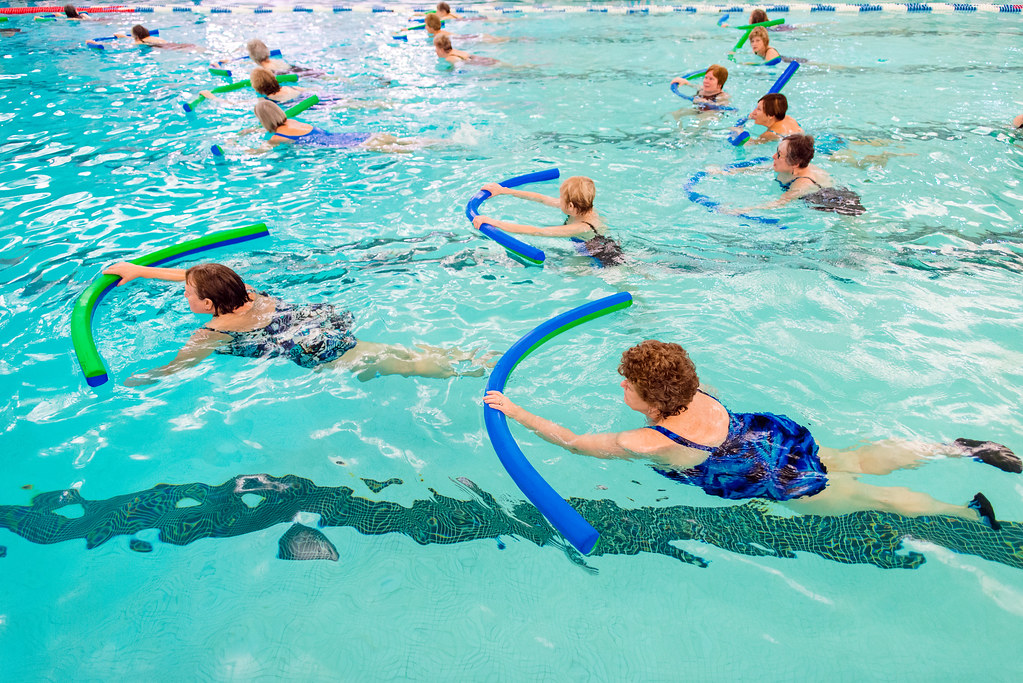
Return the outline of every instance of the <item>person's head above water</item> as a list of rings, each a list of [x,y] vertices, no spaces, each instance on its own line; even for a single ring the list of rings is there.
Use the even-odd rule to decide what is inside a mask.
[[[250,82],[253,89],[263,96],[269,96],[277,93],[281,91],[281,86],[275,74],[268,69],[261,67],[257,67],[250,73]]]
[[[796,134],[784,137],[779,143],[778,148],[774,156],[775,170],[783,170],[804,169],[808,167],[814,156],[814,138],[809,135]],[[779,160],[782,164],[783,168],[779,169]]]
[[[680,345],[652,340],[647,340],[623,352],[618,371],[625,379],[622,383],[625,393],[625,402],[631,409],[646,413],[648,407],[656,410],[661,419],[684,412],[696,394],[700,384],[695,367],[687,353]]]
[[[150,33],[145,27],[140,24],[137,24],[132,27],[132,36],[136,41],[141,42],[150,37]]]
[[[703,89],[712,93],[721,90],[728,79],[728,70],[723,66],[716,64],[712,64],[707,70],[703,80]]]
[[[450,53],[453,48],[449,36],[445,34],[440,34],[435,37],[433,42],[437,56],[443,57]]]
[[[270,53],[269,49],[264,42],[258,39],[252,39],[247,43],[246,48],[252,61],[258,64],[261,64],[270,58]]]
[[[273,132],[287,121],[287,117],[285,113],[275,102],[265,99],[261,99],[255,104],[254,111],[257,118],[267,131]]]
[[[765,52],[769,46],[769,37],[766,28],[759,26],[751,30],[749,36],[749,42],[753,51],[757,54],[761,54]]]
[[[761,125],[768,126],[785,119],[787,112],[787,98],[782,93],[769,93],[760,99],[757,106],[749,116],[756,124]]]
[[[185,295],[191,310],[198,314],[210,314],[217,316],[235,311],[250,300],[250,295],[240,276],[229,267],[215,263],[203,263],[188,268],[185,273]]]
[[[573,176],[564,180],[560,187],[561,208],[567,214],[574,214],[579,215],[587,213],[593,209],[595,197],[595,185],[591,178],[583,176]]]
[[[749,20],[749,24],[755,24],[769,21],[765,10],[758,8],[751,12]]]
[[[435,13],[430,13],[425,16],[424,23],[428,32],[435,33],[442,29],[442,19]]]
[[[82,17],[81,16],[73,4],[66,4],[63,9],[67,18],[77,19]]]
[[[439,2],[436,7],[436,13],[446,16],[451,14],[451,9],[450,5],[446,2]]]

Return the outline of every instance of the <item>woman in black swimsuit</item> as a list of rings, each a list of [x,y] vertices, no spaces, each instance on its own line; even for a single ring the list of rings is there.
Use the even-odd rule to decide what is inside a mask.
[[[495,183],[485,184],[482,189],[494,196],[505,194],[537,202],[562,210],[568,216],[562,225],[547,227],[519,224],[479,215],[472,221],[478,229],[484,222],[507,232],[554,237],[571,237],[583,242],[587,254],[597,260],[601,266],[621,265],[625,261],[623,252],[617,242],[603,234],[604,223],[594,208],[595,186],[591,178],[580,176],[575,176],[566,179],[561,185],[558,199],[530,191],[507,188]]]
[[[776,173],[776,179],[785,192],[778,200],[762,206],[729,209],[726,213],[743,214],[754,210],[777,208],[797,199],[802,199],[810,209],[847,215],[860,215],[866,211],[857,194],[849,189],[835,186],[834,182],[826,172],[810,163],[814,156],[814,140],[812,136],[796,134],[783,137],[773,157],[773,169]]]

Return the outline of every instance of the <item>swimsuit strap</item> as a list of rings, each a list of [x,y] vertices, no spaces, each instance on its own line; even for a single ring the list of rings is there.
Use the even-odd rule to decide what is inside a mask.
[[[673,441],[681,445],[711,453],[718,447],[711,447],[695,443],[676,433],[671,431],[664,427],[659,425],[644,427],[656,431],[667,437]]]
[[[597,230],[595,226],[591,223],[587,221],[580,221],[590,227],[591,230],[593,231],[595,235],[599,236],[600,234]]]
[[[664,427],[659,425],[647,426],[646,428],[652,429],[658,432],[679,444],[685,446],[710,453],[713,453],[721,447],[720,445],[712,447],[696,443]],[[723,406],[716,398],[703,391],[698,389],[699,393],[709,397]],[[731,426],[731,413],[729,413],[729,426]]]
[[[808,180],[813,183],[819,188],[824,189],[817,181],[810,177],[806,176],[802,176],[800,177],[796,177],[791,180],[787,183],[783,183],[779,180],[777,181],[783,190],[787,191],[797,180],[804,179]]]
[[[273,134],[287,139],[294,140],[298,140],[307,136],[311,135],[315,133],[321,133],[326,132],[319,129],[314,126],[311,130],[306,133],[301,134],[297,135],[291,135],[280,133],[275,131]]]

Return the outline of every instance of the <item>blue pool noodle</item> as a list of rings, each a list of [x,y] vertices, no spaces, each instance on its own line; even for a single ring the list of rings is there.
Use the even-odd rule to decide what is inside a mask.
[[[531,261],[542,264],[545,259],[544,251],[523,242],[494,226],[484,223],[480,228],[480,232],[513,253],[520,255]],[[499,183],[502,187],[511,188],[537,182],[542,182],[559,178],[561,174],[557,168],[551,168],[510,178]],[[490,192],[481,189],[468,202],[466,208],[466,216],[471,221],[479,214],[479,210],[483,202],[491,196]]]
[[[779,93],[799,68],[799,62],[792,61],[789,65],[776,81],[771,87],[766,94],[774,94]],[[743,131],[734,137],[729,137],[729,142],[734,146],[740,146],[750,139],[750,133]],[[744,116],[739,119],[735,125],[737,127],[743,127],[748,120],[748,116]]]
[[[719,27],[729,18],[730,14],[726,13],[718,20],[717,24]]]
[[[713,200],[707,196],[699,193],[694,190],[697,183],[708,175],[706,171],[700,171],[693,176],[684,184],[683,189],[687,194],[689,200],[705,207],[712,211],[717,212],[720,207],[720,203]],[[752,166],[770,161],[770,157],[759,157],[754,159],[732,163],[722,167],[725,171]],[[788,226],[780,225],[779,219],[745,214],[738,214],[741,218],[767,225],[775,225],[782,229],[787,229]]]
[[[734,111],[736,107],[706,103],[702,103],[698,106],[705,109],[710,109],[724,111]],[[671,91],[678,96],[682,98],[690,101],[694,100],[695,95],[689,95],[679,92],[677,83],[671,83]],[[695,72],[694,74],[690,74],[682,77],[687,79],[690,76],[701,72]]]
[[[93,41],[101,41],[103,42],[117,40],[117,36],[107,36],[103,37],[98,37],[90,39]],[[89,48],[102,50],[105,49],[105,46],[99,45],[92,45],[86,44]],[[159,36],[159,29],[154,29],[148,32],[153,36]]]
[[[484,409],[484,422],[493,447],[505,469],[523,493],[561,534],[580,552],[585,555],[592,551],[600,534],[546,482],[528,461],[512,437],[505,414],[485,404]],[[627,292],[620,293],[585,304],[546,321],[518,340],[501,358],[491,373],[486,390],[504,391],[509,375],[519,362],[533,350],[560,332],[593,318],[632,305],[632,296]]]

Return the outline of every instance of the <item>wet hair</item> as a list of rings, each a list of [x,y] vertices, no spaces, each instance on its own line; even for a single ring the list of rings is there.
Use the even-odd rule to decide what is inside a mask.
[[[728,70],[722,66],[717,64],[713,64],[706,70],[711,73],[712,73],[719,83],[719,87],[723,87],[728,77]]]
[[[424,22],[426,26],[430,29],[435,31],[439,31],[442,27],[442,22],[440,18],[434,13],[430,13],[425,16]]]
[[[250,83],[252,88],[262,95],[269,96],[281,91],[281,86],[275,74],[271,71],[262,67],[257,67],[250,73]]]
[[[765,10],[758,8],[752,11],[750,15],[749,23],[752,24],[767,22],[768,18]]]
[[[573,205],[579,212],[584,213],[592,210],[595,197],[595,185],[592,179],[584,176],[573,176],[564,180],[560,188],[560,193],[565,200]]]
[[[763,105],[763,110],[766,115],[773,117],[779,121],[783,120],[787,113],[787,98],[782,93],[769,93],[759,100]]]
[[[786,160],[791,164],[799,168],[805,168],[809,165],[813,158],[815,153],[814,144],[814,138],[809,135],[795,134],[784,137],[782,141],[787,141],[786,156]]]
[[[769,36],[767,30],[763,26],[759,26],[754,28],[750,31],[749,36],[751,42],[753,38],[758,37],[762,39],[765,48],[769,46]]]
[[[451,9],[450,5],[446,2],[438,2],[436,9],[439,12],[443,12],[449,14],[451,13]]]
[[[255,104],[254,111],[255,115],[266,130],[270,132],[275,132],[278,127],[287,121],[287,117],[285,113],[275,102],[265,99],[261,99]]]
[[[434,38],[433,45],[445,52],[450,52],[453,48],[449,36],[445,34],[439,34]]]
[[[247,43],[246,47],[250,57],[256,64],[261,64],[270,58],[270,51],[264,42],[258,39],[252,39]]]
[[[185,281],[193,287],[197,295],[202,299],[208,299],[212,302],[215,316],[235,311],[250,300],[250,295],[239,275],[229,267],[215,263],[205,263],[193,266],[187,269],[185,275]]]
[[[150,33],[145,27],[140,24],[135,24],[132,28],[131,32],[134,39],[141,41],[146,38],[150,37]]]
[[[658,411],[662,418],[679,414],[685,411],[695,395],[700,385],[694,364],[685,349],[678,344],[647,340],[623,352],[618,371],[629,382],[640,397]]]
[[[63,11],[64,11],[67,18],[82,18],[73,4],[68,4],[63,7]]]

